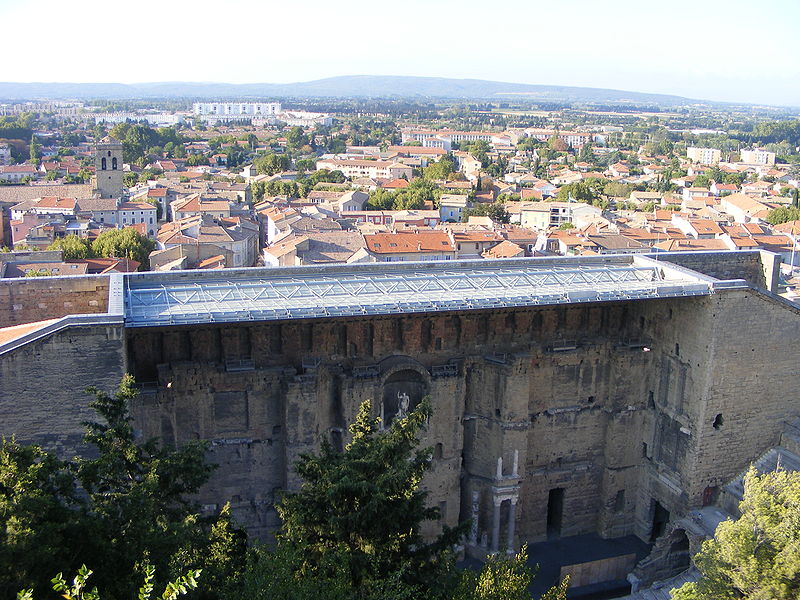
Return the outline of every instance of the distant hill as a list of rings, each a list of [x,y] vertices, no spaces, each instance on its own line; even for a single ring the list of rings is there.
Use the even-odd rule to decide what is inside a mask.
[[[67,98],[80,99],[163,98],[170,97],[193,98],[357,97],[403,97],[407,98],[502,99],[526,98],[543,101],[572,101],[643,104],[674,106],[700,102],[678,96],[594,88],[522,84],[470,79],[458,79],[427,77],[361,75],[334,77],[306,82],[283,84],[258,83],[244,84],[169,82],[135,84],[103,83],[22,83],[0,82],[0,101]]]

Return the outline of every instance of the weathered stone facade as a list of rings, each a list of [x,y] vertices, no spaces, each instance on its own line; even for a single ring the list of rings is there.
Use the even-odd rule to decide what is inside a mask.
[[[75,314],[104,313],[108,310],[109,277],[101,275],[83,276],[21,278],[17,279],[0,279],[0,327],[5,327]]]
[[[301,453],[315,450],[324,435],[343,445],[360,402],[372,399],[374,413],[386,422],[427,395],[435,409],[422,441],[434,449],[433,467],[423,482],[448,525],[477,516],[469,542],[476,553],[562,536],[596,532],[605,538],[634,534],[647,541],[662,535],[670,518],[713,501],[717,489],[778,440],[785,420],[795,418],[800,411],[792,396],[797,372],[789,348],[800,332],[799,310],[778,299],[743,286],[705,296],[446,313],[290,320],[282,322],[132,328],[96,327],[62,332],[0,356],[0,434],[72,447],[87,412],[79,390],[91,383],[110,390],[123,372],[133,372],[143,391],[132,413],[143,437],[157,436],[169,442],[211,439],[210,460],[221,465],[200,496],[210,509],[230,500],[236,516],[254,535],[267,536],[278,524],[274,503],[281,490],[297,488],[299,480],[291,467]]]

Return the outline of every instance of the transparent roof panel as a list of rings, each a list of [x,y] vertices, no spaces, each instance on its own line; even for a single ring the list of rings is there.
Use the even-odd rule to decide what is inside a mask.
[[[540,260],[534,259],[424,263],[349,265],[263,269],[247,269],[136,274],[125,278],[125,322],[130,327],[242,321],[247,320],[262,321],[330,317],[468,310],[710,294],[712,286],[708,279],[693,272],[655,261],[628,257],[591,258],[594,260]]]

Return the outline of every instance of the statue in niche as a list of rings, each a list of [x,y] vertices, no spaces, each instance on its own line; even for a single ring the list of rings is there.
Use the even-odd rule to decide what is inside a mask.
[[[409,411],[410,398],[408,394],[404,392],[397,392],[398,404],[398,409],[395,418],[403,418],[407,416]]]
[[[428,391],[427,385],[419,373],[412,370],[404,370],[392,374],[384,381],[382,394],[381,415],[383,427],[389,427],[394,419],[405,418],[413,411]]]

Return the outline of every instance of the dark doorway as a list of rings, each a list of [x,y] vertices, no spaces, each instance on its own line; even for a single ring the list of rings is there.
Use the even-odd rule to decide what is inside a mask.
[[[659,537],[663,535],[665,531],[665,529],[670,517],[669,511],[664,508],[659,502],[654,500],[653,519],[650,541],[653,542]]]
[[[556,488],[549,491],[547,513],[547,535],[548,539],[558,539],[561,535],[563,508],[564,492],[564,488]]]

